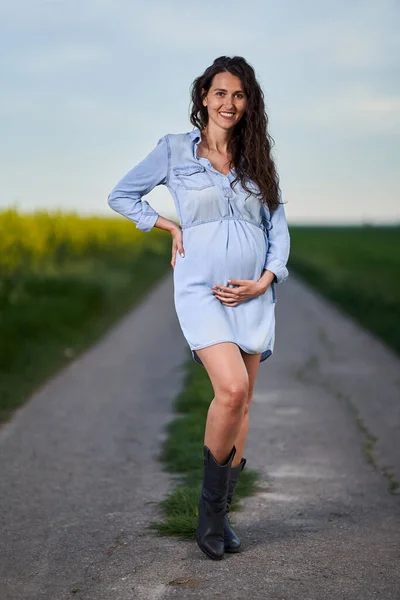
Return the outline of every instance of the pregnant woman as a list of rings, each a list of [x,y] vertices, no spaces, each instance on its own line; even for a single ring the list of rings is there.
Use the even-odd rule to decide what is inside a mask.
[[[165,134],[150,153],[118,182],[108,197],[109,207],[135,222],[139,229],[148,233],[155,226],[171,232],[175,307],[182,331],[190,347],[194,360],[206,369],[214,390],[207,417],[204,442],[204,478],[198,508],[197,544],[210,559],[222,559],[225,552],[239,552],[241,542],[231,527],[228,513],[239,475],[247,460],[243,456],[248,430],[249,410],[259,364],[272,354],[274,345],[276,285],[286,279],[290,240],[276,169],[271,155],[272,139],[267,130],[268,121],[262,91],[253,69],[243,57],[218,57],[192,84],[192,105],[190,119],[194,129],[183,134]],[[143,197],[159,184],[167,186],[174,200],[180,225],[159,215]]]

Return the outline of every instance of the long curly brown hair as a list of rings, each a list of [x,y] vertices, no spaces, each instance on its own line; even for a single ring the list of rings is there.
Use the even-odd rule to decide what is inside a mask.
[[[254,69],[243,57],[239,56],[230,57],[222,56],[215,59],[213,64],[206,69],[203,74],[196,78],[191,85],[191,97],[190,120],[193,126],[203,130],[208,122],[208,112],[202,101],[209,90],[215,75],[222,72],[228,72],[240,78],[247,97],[247,106],[242,118],[235,127],[228,146],[228,151],[231,155],[236,174],[231,186],[239,181],[247,193],[255,193],[272,211],[276,209],[280,202],[280,196],[279,179],[271,152],[275,142],[268,132],[268,117],[265,110],[264,93],[256,78]],[[259,187],[257,193],[247,187],[247,183],[249,179]],[[206,94],[200,92],[204,88]]]

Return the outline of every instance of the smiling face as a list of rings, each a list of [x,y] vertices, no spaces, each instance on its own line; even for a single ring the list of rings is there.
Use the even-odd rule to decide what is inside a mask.
[[[215,75],[207,95],[203,99],[203,105],[207,107],[209,120],[211,120],[217,125],[225,129],[229,129],[235,126],[240,120],[245,112],[247,103],[246,95],[240,78],[228,72],[222,72]]]

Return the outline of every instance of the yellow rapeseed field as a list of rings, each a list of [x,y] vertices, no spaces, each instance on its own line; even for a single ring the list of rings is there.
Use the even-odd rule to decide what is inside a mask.
[[[20,405],[46,378],[76,356],[93,342],[127,310],[133,307],[153,285],[170,267],[171,245],[170,235],[158,229],[145,234],[136,228],[133,222],[121,217],[83,217],[69,213],[41,211],[24,215],[13,208],[0,212],[0,422],[8,418],[16,406]]]
[[[149,235],[137,230],[134,224],[126,219],[119,218],[83,217],[73,214],[57,212],[51,213],[41,211],[30,214],[21,214],[13,209],[0,212],[0,277],[7,277],[16,272],[35,270],[49,264],[55,265],[84,258],[97,258],[117,256],[126,251],[131,255],[143,251],[145,247],[157,245],[157,235]]]

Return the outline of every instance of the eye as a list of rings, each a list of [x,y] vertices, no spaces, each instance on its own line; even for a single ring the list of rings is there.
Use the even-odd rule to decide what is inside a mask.
[[[217,95],[224,95],[224,92],[220,91],[216,92]]]
[[[239,99],[243,99],[244,98],[244,94],[240,93],[238,93],[237,96]]]

